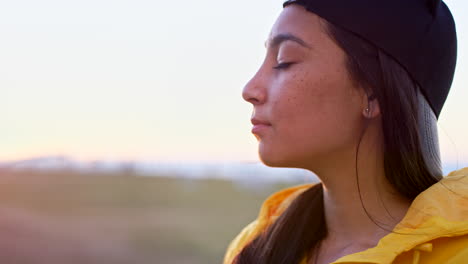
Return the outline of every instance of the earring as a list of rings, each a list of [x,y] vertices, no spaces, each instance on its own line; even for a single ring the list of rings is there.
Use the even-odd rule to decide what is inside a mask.
[[[365,111],[366,111],[366,115],[369,116],[370,116],[370,112],[369,108],[366,108]]]

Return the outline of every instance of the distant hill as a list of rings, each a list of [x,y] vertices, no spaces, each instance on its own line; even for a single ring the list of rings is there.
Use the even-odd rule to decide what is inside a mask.
[[[265,166],[261,163],[237,162],[182,162],[140,161],[108,161],[104,160],[88,161],[80,161],[64,156],[47,156],[8,162],[0,163],[0,168],[12,170],[34,170],[73,171],[89,173],[107,173],[112,174],[126,172],[137,175],[152,176],[158,176],[162,175],[172,177],[198,179],[212,178],[233,180],[241,184],[264,183],[275,183],[279,182],[296,183],[301,183],[317,181],[316,175],[306,170],[287,168],[273,168]]]
[[[271,168],[257,162],[191,162],[181,161],[177,162],[149,161],[102,160],[88,161],[79,161],[67,156],[46,156],[7,162],[0,162],[0,168],[14,170],[62,170],[90,173],[107,173],[112,174],[124,172],[146,176],[158,176],[162,175],[172,177],[198,179],[203,179],[212,178],[233,180],[241,184],[246,184],[250,185],[254,183],[275,183],[279,182],[292,183],[302,183],[319,181],[313,173],[302,169],[282,168]],[[466,164],[445,164],[443,171],[445,175],[454,170],[463,168]]]

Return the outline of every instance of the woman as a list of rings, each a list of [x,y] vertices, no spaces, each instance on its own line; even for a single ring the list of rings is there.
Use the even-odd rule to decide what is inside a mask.
[[[259,140],[259,157],[267,166],[304,168],[314,172],[320,179],[320,184],[306,184],[287,188],[271,195],[263,204],[257,219],[245,227],[229,245],[224,260],[225,264],[295,263],[306,264],[341,263],[468,263],[468,176],[468,167],[442,176],[437,137],[436,122],[451,86],[456,62],[456,34],[452,16],[444,2],[420,0],[319,0],[309,1],[295,0],[285,2],[283,10],[273,27],[266,44],[267,54],[259,70],[244,88],[243,98],[254,106],[252,132]]]

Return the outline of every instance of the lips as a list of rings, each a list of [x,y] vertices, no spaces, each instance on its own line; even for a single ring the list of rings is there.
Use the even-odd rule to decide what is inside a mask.
[[[261,119],[256,118],[252,118],[251,121],[251,122],[254,126],[257,125],[266,125],[271,126],[271,124],[269,122],[261,120]]]
[[[252,118],[251,120],[252,126],[253,124],[252,133],[255,134],[260,134],[266,130],[271,127],[271,124],[267,121],[256,118]]]

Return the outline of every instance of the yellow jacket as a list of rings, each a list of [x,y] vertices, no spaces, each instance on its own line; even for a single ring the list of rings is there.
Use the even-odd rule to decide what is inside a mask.
[[[451,172],[441,180],[416,197],[402,221],[394,228],[395,232],[414,235],[404,235],[393,233],[388,234],[380,240],[377,246],[366,250],[341,257],[333,263],[372,263],[385,264],[389,263],[400,264],[468,264],[468,167]],[[255,220],[246,226],[242,230],[230,243],[224,257],[224,264],[231,264],[234,258],[246,244],[278,218],[278,217],[298,195],[314,184],[304,184],[283,189],[269,196],[263,203],[258,216]],[[303,259],[300,264],[306,264],[306,259]]]

